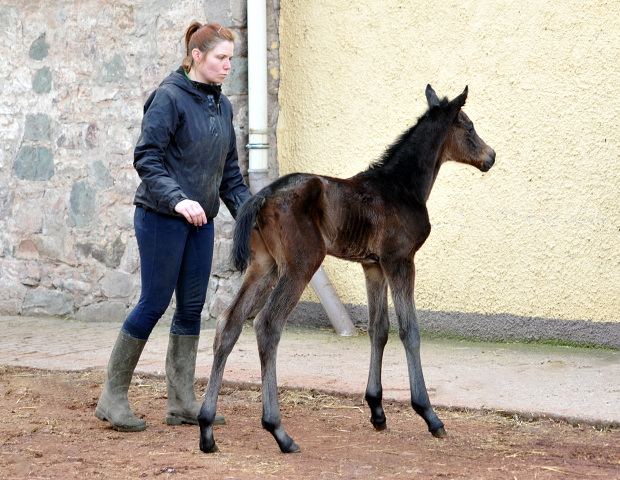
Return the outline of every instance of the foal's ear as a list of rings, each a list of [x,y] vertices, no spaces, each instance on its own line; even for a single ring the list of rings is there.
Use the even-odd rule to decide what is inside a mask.
[[[457,105],[458,105],[459,109],[463,107],[466,101],[468,94],[468,86],[466,86],[463,92],[457,97],[452,101]]]
[[[425,92],[429,108],[432,108],[440,105],[440,101],[438,97],[433,89],[430,84],[428,84]]]

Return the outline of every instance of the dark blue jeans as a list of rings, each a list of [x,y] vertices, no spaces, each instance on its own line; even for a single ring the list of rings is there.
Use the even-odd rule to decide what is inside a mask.
[[[199,227],[189,224],[185,219],[168,217],[137,207],[134,216],[134,226],[140,255],[142,287],[140,299],[123,324],[122,331],[126,334],[145,341],[169,305],[174,291],[176,294],[176,307],[171,326],[170,332],[179,335],[199,335],[201,314],[205,301],[212,263],[214,244],[214,228],[213,221]]]

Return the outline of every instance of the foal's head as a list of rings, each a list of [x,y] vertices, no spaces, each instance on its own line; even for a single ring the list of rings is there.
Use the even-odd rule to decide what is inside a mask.
[[[465,103],[469,89],[466,86],[463,93],[450,102],[454,107],[458,108],[456,115],[441,154],[441,163],[450,160],[471,165],[484,172],[488,171],[494,164],[496,155],[495,151],[490,147],[479,137],[474,128],[473,123],[469,118],[461,109]],[[430,108],[440,105],[440,101],[436,94],[429,84],[426,89],[427,100]]]

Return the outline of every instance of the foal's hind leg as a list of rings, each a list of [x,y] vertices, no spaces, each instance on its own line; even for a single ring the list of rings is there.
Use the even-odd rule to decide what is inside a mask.
[[[420,357],[420,337],[414,302],[414,278],[415,274],[413,261],[404,259],[388,265],[383,265],[388,279],[399,324],[399,336],[405,348],[409,373],[412,408],[426,421],[429,431],[436,437],[446,437],[444,425],[434,412],[429,399],[423,376]]]
[[[286,320],[297,304],[305,287],[309,282],[312,274],[306,278],[295,276],[290,276],[284,273],[280,277],[267,303],[254,322],[261,364],[262,378],[262,403],[263,407],[262,420],[262,426],[273,435],[283,453],[294,453],[300,451],[299,447],[286,432],[281,421],[281,414],[278,403],[276,365],[277,349]]]
[[[253,260],[245,275],[244,280],[239,292],[233,302],[223,314],[218,319],[214,344],[214,358],[205,396],[198,418],[200,429],[200,449],[204,452],[214,452],[219,451],[213,437],[213,427],[216,411],[218,395],[220,390],[226,361],[240,335],[245,320],[262,297],[275,282],[277,270],[274,260],[268,252],[257,231],[252,235],[258,237],[252,242],[253,252]]]
[[[386,426],[386,418],[382,406],[382,391],[381,376],[383,352],[388,339],[389,329],[389,324],[387,298],[387,283],[381,268],[377,265],[364,265],[367,292],[369,315],[368,332],[371,344],[371,353],[368,380],[365,397],[371,411],[371,422],[377,430],[384,430]]]

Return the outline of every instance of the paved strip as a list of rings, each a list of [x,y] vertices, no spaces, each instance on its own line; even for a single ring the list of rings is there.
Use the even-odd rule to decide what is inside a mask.
[[[620,352],[615,350],[584,349],[568,347],[423,339],[421,355],[426,383],[433,404],[453,408],[491,409],[550,416],[595,424],[606,423],[620,424]],[[3,333],[0,345],[0,364],[59,370],[104,369],[120,328],[119,323],[86,323],[68,320],[31,317],[0,317],[0,328]],[[365,335],[345,338],[328,331],[292,328],[284,332],[278,353],[278,381],[281,386],[319,390],[363,397],[368,372],[369,354],[369,338]],[[224,379],[229,383],[260,384],[260,367],[254,333],[249,327],[244,330],[227,363]],[[409,384],[404,350],[397,335],[393,333],[385,350],[382,379],[385,400],[409,401]],[[136,370],[137,374],[163,374],[168,338],[168,326],[157,326],[147,344]],[[197,378],[207,378],[210,372],[214,330],[202,330],[196,372]]]

